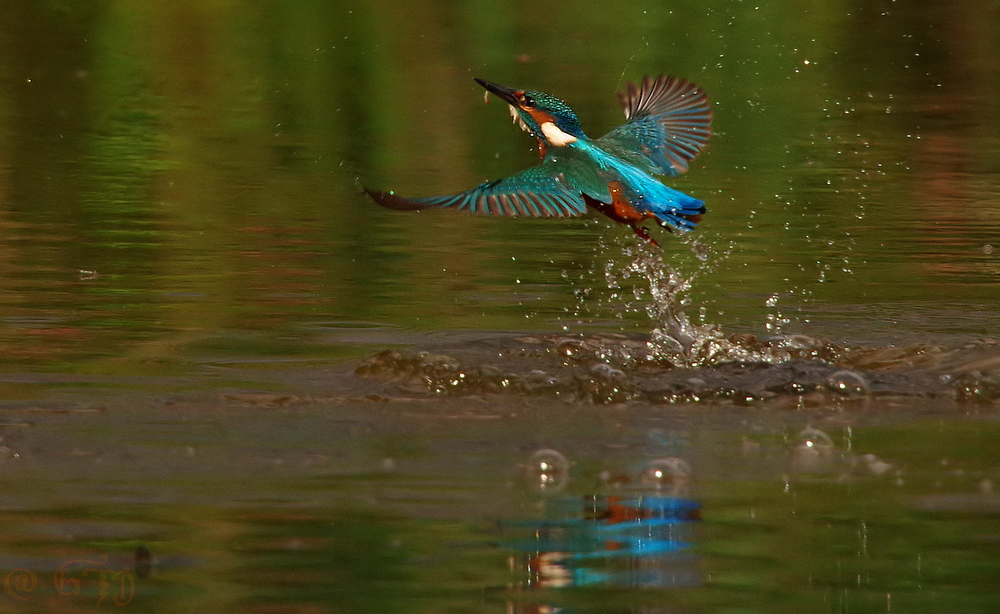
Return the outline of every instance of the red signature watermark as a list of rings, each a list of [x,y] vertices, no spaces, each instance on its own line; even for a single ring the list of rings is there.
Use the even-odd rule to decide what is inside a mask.
[[[108,556],[103,554],[94,559],[74,559],[65,561],[53,574],[53,584],[58,594],[64,596],[80,595],[85,583],[96,583],[98,590],[97,605],[101,605],[110,596],[110,602],[119,607],[127,606],[133,599],[135,591],[134,575],[128,566],[118,570],[105,568],[108,562]],[[3,589],[10,598],[19,601],[28,601],[39,585],[39,577],[29,569],[20,568],[9,571],[3,579]]]

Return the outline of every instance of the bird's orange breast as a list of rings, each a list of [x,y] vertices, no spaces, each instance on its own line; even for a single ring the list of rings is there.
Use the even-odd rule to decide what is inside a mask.
[[[612,198],[610,203],[603,203],[606,208],[600,210],[606,215],[614,219],[620,223],[631,225],[636,225],[647,219],[656,217],[649,212],[640,212],[631,204],[625,194],[622,183],[618,181],[611,181],[608,186]]]

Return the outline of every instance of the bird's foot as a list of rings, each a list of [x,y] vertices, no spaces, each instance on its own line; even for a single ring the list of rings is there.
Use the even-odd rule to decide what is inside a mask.
[[[637,236],[647,241],[656,247],[660,247],[659,243],[656,239],[651,236],[647,228],[637,225],[631,225],[631,227]]]

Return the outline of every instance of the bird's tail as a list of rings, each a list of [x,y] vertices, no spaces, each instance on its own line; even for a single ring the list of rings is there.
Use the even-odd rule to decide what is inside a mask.
[[[418,199],[406,198],[395,195],[394,192],[376,191],[364,189],[365,193],[376,203],[386,208],[398,210],[416,210],[426,208],[432,206],[432,203],[422,202]]]
[[[676,207],[663,211],[652,211],[661,226],[669,230],[677,229],[681,231],[688,231],[694,229],[701,220],[706,210],[704,202],[687,196],[683,201],[676,203]]]

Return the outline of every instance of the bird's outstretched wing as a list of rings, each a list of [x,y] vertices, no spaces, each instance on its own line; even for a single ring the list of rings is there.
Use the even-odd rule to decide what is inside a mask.
[[[661,75],[655,79],[645,76],[639,86],[630,82],[625,90],[618,93],[627,121],[596,141],[603,149],[655,174],[675,176],[688,170],[688,162],[695,158],[705,146],[711,133],[712,112],[706,94],[695,85],[683,79]]]
[[[548,217],[566,217],[582,215],[586,209],[586,204],[579,190],[575,191],[563,182],[561,165],[549,160],[508,177],[484,183],[467,191],[452,195],[408,198],[398,196],[391,192],[366,191],[377,203],[388,208],[407,210],[435,207],[444,207],[470,211],[477,214],[511,216]]]

